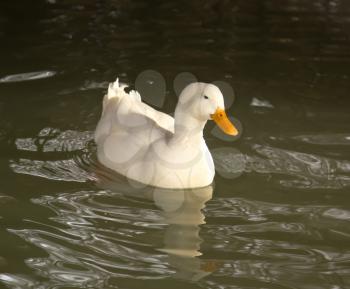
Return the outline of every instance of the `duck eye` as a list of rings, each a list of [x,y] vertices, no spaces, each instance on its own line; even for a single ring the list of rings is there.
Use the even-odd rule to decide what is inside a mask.
[[[205,95],[204,96],[205,99],[209,99],[209,97]]]

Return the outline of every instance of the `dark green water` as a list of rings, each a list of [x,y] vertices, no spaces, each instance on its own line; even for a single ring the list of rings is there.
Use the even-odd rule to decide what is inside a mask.
[[[322,1],[176,1],[18,1],[1,2],[0,10],[0,288],[189,288],[272,288],[322,288],[337,289],[350,287],[350,4],[346,0]],[[114,179],[96,163],[92,135],[100,115],[102,98],[107,84],[117,76],[132,86],[138,83],[147,91],[165,91],[165,97],[153,98],[145,92],[145,100],[169,113],[173,111],[176,103],[174,80],[182,72],[189,72],[201,81],[224,81],[234,89],[235,97],[229,112],[243,125],[242,136],[233,142],[220,138],[209,124],[204,136],[215,158],[218,171],[213,188],[176,192],[138,188],[124,179]],[[158,71],[162,77],[153,73],[150,78],[136,78],[148,69]]]

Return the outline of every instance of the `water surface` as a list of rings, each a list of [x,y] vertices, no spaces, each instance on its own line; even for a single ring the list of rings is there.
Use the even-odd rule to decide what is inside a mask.
[[[288,1],[282,6],[279,1],[192,1],[151,1],[58,1],[6,2],[0,4],[1,41],[0,98],[0,287],[9,288],[203,288],[348,288],[350,284],[350,115],[349,111],[350,67],[349,41],[350,5],[345,1]],[[101,100],[107,86],[118,75],[123,82],[143,89],[143,98],[157,108],[170,113],[174,110],[179,85],[194,77],[202,81],[224,81],[235,90],[228,112],[243,124],[240,139],[230,141],[218,135],[211,123],[206,127],[205,137],[216,162],[217,174],[213,186],[199,190],[173,191],[144,188],[122,178],[116,178],[96,162],[93,132],[101,112]],[[139,74],[150,69],[156,72],[149,79]],[[148,91],[159,93],[165,95],[155,98]],[[183,78],[175,78],[182,72],[190,72]]]

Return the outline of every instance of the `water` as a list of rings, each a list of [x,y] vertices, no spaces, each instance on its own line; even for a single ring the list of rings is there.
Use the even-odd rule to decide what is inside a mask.
[[[153,1],[151,5],[145,1],[55,1],[6,1],[0,4],[1,41],[0,100],[0,288],[190,288],[349,288],[350,284],[350,125],[349,101],[350,77],[349,31],[350,7],[346,1],[287,1],[283,6],[277,1],[225,1],[219,2]],[[175,108],[177,91],[182,84],[194,78],[204,81],[223,81],[232,88],[229,112],[242,127],[240,137],[232,141],[222,137],[209,123],[204,134],[216,162],[217,174],[213,186],[200,190],[175,191],[145,188],[112,174],[97,163],[92,135],[101,112],[102,96],[107,86],[117,75],[123,81],[139,88],[148,102],[170,114]],[[141,72],[153,70],[149,78]]]

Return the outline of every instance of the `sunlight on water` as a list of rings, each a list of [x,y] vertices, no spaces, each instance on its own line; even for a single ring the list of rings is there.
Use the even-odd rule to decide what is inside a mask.
[[[137,275],[137,279],[152,279],[165,278],[174,274],[179,278],[198,280],[210,273],[200,268],[206,261],[195,258],[200,254],[200,245],[202,241],[198,234],[200,230],[199,225],[204,223],[204,216],[201,210],[212,195],[212,187],[195,190],[174,192],[170,190],[156,190],[130,192],[116,193],[112,191],[87,191],[59,194],[55,197],[45,196],[31,200],[35,204],[46,207],[55,212],[55,216],[49,218],[46,223],[31,217],[26,223],[32,229],[11,230],[11,232],[43,250],[48,254],[48,258],[28,258],[25,263],[44,277],[50,275],[50,281],[34,284],[42,289],[67,284],[82,284],[103,289],[112,277],[126,278]],[[9,284],[15,285],[19,281],[10,275],[3,274],[1,278]],[[120,196],[125,200],[125,205],[118,205]],[[113,189],[118,189],[118,183],[113,182]],[[42,229],[35,229],[38,225]]]
[[[326,240],[337,242],[349,242],[350,231],[346,229],[349,221],[350,211],[325,205],[307,205],[265,202],[236,197],[217,197],[212,200],[212,188],[186,191],[175,191],[139,188],[121,177],[117,178],[109,171],[98,165],[91,155],[95,147],[90,145],[93,133],[42,129],[37,138],[16,140],[17,149],[39,153],[41,158],[46,159],[42,154],[59,153],[68,158],[54,161],[29,159],[11,160],[10,166],[14,172],[55,180],[75,182],[93,181],[97,187],[92,190],[70,192],[32,198],[31,202],[37,206],[44,206],[54,213],[47,220],[34,216],[25,219],[25,228],[8,231],[44,251],[48,257],[28,258],[24,263],[48,281],[32,282],[30,276],[1,275],[1,280],[15,288],[26,282],[30,288],[49,288],[74,284],[86,287],[102,288],[112,286],[114,278],[135,278],[149,280],[172,278],[204,282],[203,286],[213,286],[204,277],[214,272],[216,276],[234,276],[238,278],[250,278],[262,285],[267,282],[282,286],[312,283],[300,269],[312,270],[317,281],[323,271],[337,270],[344,277],[350,270],[340,264],[347,259],[345,253],[335,252]],[[254,144],[252,154],[243,154],[237,150],[218,148],[213,150],[218,172],[223,178],[234,179],[245,173],[254,173],[273,176],[272,180],[277,184],[300,189],[341,188],[348,186],[348,179],[339,173],[344,173],[336,160],[304,153],[295,152],[270,146]],[[214,258],[202,256],[202,247],[220,251]],[[320,243],[311,248],[306,244],[313,241]],[[217,226],[214,220],[226,220]],[[209,224],[203,226],[206,218],[210,220]],[[232,154],[232,158],[222,157]],[[269,262],[260,260],[274,260]]]
[[[30,81],[35,80],[52,77],[53,76],[57,73],[53,71],[39,71],[37,72],[31,72],[18,74],[3,76],[5,77],[0,78],[0,83],[8,83],[15,82]]]
[[[279,183],[283,186],[307,189],[336,189],[350,187],[350,172],[348,168],[350,167],[350,161],[340,161],[333,159],[312,154],[303,153],[266,146],[256,144],[251,148],[256,151],[257,156],[248,156],[247,165],[247,170],[265,174],[275,174],[280,175]]]
[[[281,186],[310,189],[326,188],[330,189],[345,188],[350,186],[350,162],[338,160],[311,154],[297,152],[264,145],[254,144],[251,149],[256,153],[244,155],[236,149],[230,147],[216,148],[212,152],[216,165],[217,172],[224,178],[233,179],[238,177],[244,172],[255,172],[261,174],[275,174],[275,179]],[[46,128],[40,131],[37,138],[17,139],[15,143],[18,150],[47,153],[52,152],[63,153],[59,160],[22,159],[10,161],[10,166],[14,172],[32,175],[57,180],[83,182],[97,180],[92,170],[86,172],[87,168],[81,167],[81,161],[89,157],[88,146],[93,140],[93,132],[83,132],[67,131],[63,132],[53,129]],[[69,154],[68,152],[76,152],[76,156]],[[301,137],[292,137],[298,141]],[[332,143],[340,144],[334,139]],[[62,157],[69,157],[69,159],[62,159]],[[313,138],[309,135],[308,139]]]

